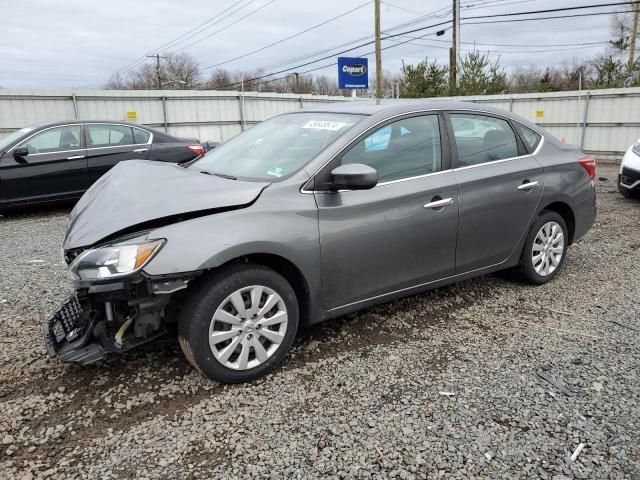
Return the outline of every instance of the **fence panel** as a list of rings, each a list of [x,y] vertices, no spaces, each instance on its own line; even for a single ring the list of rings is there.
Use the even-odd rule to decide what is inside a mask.
[[[321,103],[351,101],[345,97],[247,92],[194,91],[172,90],[123,91],[109,90],[94,91],[26,90],[0,90],[0,136],[25,126],[43,122],[78,119],[132,120],[138,123],[162,129],[177,136],[196,137],[202,140],[225,141],[254,124],[278,114]],[[602,158],[620,158],[622,154],[640,135],[640,88],[482,96],[450,97],[455,100],[475,102],[511,111],[540,125],[563,141],[580,145],[587,151]]]

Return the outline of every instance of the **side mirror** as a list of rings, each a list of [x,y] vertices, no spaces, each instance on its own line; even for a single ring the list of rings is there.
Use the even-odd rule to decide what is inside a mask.
[[[29,151],[27,147],[19,147],[14,149],[12,153],[13,153],[14,158],[20,158],[25,157],[29,155]]]
[[[367,165],[354,163],[350,164],[341,165],[332,170],[331,175],[333,186],[338,190],[342,189],[353,190],[365,190],[373,188],[378,183],[378,175],[375,169]]]

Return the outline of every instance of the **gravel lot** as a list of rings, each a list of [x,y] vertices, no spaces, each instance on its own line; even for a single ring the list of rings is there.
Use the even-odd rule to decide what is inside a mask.
[[[570,249],[563,271],[553,283],[539,287],[527,286],[502,275],[481,278],[388,304],[304,330],[283,367],[252,385],[225,386],[211,383],[190,368],[173,341],[111,359],[101,365],[83,368],[48,360],[40,339],[40,321],[52,311],[69,290],[60,254],[66,211],[62,209],[23,213],[0,220],[0,439],[0,478],[371,478],[613,478],[640,479],[640,275],[640,201],[625,200],[616,192],[614,167],[600,167],[598,222],[588,236]],[[574,462],[570,458],[580,444],[585,444]]]

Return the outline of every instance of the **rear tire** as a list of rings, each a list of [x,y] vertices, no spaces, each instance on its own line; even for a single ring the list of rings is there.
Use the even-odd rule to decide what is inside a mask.
[[[561,215],[553,211],[543,210],[531,227],[525,242],[520,261],[523,279],[529,283],[536,285],[540,285],[551,281],[557,274],[565,260],[568,243],[568,231],[566,223]]]
[[[179,321],[179,343],[188,361],[210,379],[224,383],[236,383],[253,381],[273,370],[284,357],[295,339],[299,320],[298,302],[292,287],[283,277],[273,270],[260,265],[245,264],[230,266],[206,278],[191,292],[182,309]]]

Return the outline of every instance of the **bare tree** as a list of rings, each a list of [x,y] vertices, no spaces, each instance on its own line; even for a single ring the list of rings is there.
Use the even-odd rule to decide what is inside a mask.
[[[192,88],[198,88],[200,84],[200,75],[198,63],[193,57],[184,52],[179,54],[166,53],[162,55],[163,59],[160,64],[160,79],[163,88],[171,89]],[[111,77],[106,83],[104,88],[109,89],[155,89],[158,87],[156,63],[149,63],[142,64],[131,70],[125,75],[117,74]]]
[[[172,83],[177,84],[175,88],[191,89],[196,88],[200,85],[200,76],[199,65],[195,58],[184,52],[175,54],[169,53],[164,55],[165,57],[164,68],[161,68],[161,77],[168,86]]]
[[[215,69],[211,74],[208,80],[204,85],[205,88],[210,89],[220,89],[227,86],[235,81],[233,75],[228,71],[224,69]]]
[[[337,86],[337,80],[326,75],[320,75],[314,77],[313,82],[313,92],[322,95],[340,95],[340,91]]]

